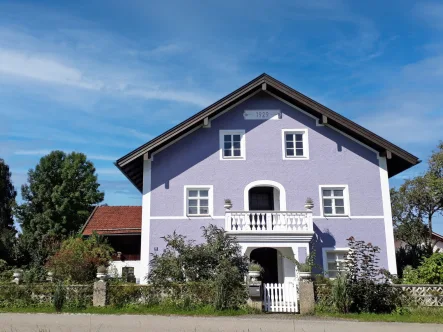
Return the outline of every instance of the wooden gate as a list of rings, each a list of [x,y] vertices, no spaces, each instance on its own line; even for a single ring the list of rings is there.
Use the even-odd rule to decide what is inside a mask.
[[[264,305],[265,311],[270,312],[298,312],[298,298],[297,285],[294,283],[265,283],[264,286]]]

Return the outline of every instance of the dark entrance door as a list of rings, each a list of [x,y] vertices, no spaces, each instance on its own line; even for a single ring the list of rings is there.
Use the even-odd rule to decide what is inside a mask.
[[[255,262],[261,265],[263,269],[262,280],[263,283],[278,283],[278,275],[277,254],[277,250],[273,248],[257,248],[252,251],[250,255],[250,260]]]
[[[249,190],[249,210],[254,211],[263,211],[274,210],[274,202],[273,187],[256,187]]]

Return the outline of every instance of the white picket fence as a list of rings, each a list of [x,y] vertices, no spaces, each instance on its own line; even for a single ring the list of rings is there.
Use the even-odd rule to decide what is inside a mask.
[[[295,283],[264,283],[264,307],[266,312],[298,312],[298,295],[297,288]]]

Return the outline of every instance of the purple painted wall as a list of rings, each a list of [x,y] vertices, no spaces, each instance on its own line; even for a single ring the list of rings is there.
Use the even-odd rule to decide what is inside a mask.
[[[224,198],[230,198],[233,203],[233,210],[243,210],[244,187],[252,181],[263,180],[270,180],[278,182],[284,186],[286,191],[287,210],[304,210],[303,206],[307,197],[313,198],[315,206],[313,212],[315,216],[319,216],[319,185],[336,184],[345,184],[349,186],[351,216],[383,216],[383,211],[378,160],[375,153],[328,127],[317,126],[314,119],[263,92],[247,100],[211,122],[211,128],[199,129],[154,156],[152,169],[151,216],[183,217],[183,219],[165,220],[151,219],[151,253],[155,246],[161,250],[164,246],[160,237],[171,233],[175,230],[197,240],[201,233],[200,227],[212,223],[223,226],[225,221],[221,219],[186,219],[184,208],[184,185],[214,185],[214,216],[224,216]],[[321,236],[327,228],[335,243],[321,246],[326,247],[334,246],[341,247],[347,246],[345,239],[352,235],[359,239],[370,241],[384,249],[385,243],[383,219],[331,219],[315,219],[316,232]],[[246,133],[246,160],[221,161],[219,155],[219,133],[220,129],[244,129]],[[309,150],[310,160],[282,160],[282,129],[303,129],[308,128]],[[266,110],[279,109],[282,113],[282,119],[265,121],[251,120],[244,120],[242,112],[246,109]],[[386,263],[386,258],[382,256],[382,263]],[[319,250],[316,256],[322,256]]]

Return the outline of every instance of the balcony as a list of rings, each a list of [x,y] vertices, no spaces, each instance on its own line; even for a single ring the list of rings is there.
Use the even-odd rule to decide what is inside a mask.
[[[264,233],[273,234],[282,233],[305,234],[313,233],[313,227],[312,210],[300,211],[233,211],[227,210],[225,214],[225,230],[230,233],[247,234],[245,233],[254,234]]]

